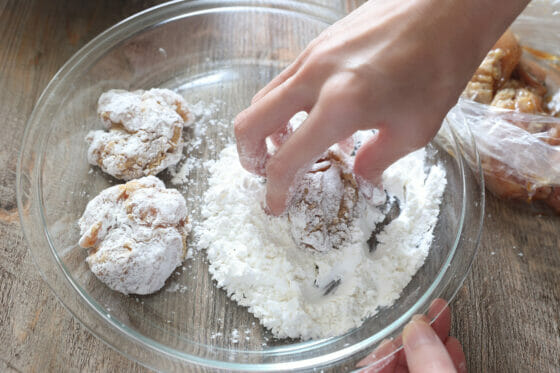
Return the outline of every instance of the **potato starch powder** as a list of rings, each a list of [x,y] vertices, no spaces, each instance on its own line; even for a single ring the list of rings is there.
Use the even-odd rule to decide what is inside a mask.
[[[336,336],[361,325],[365,319],[375,314],[379,308],[391,306],[423,263],[429,251],[446,181],[445,170],[439,165],[430,166],[425,172],[426,151],[421,149],[400,160],[384,172],[383,183],[391,201],[399,202],[401,213],[377,235],[378,246],[371,254],[367,243],[375,226],[384,219],[384,207],[371,205],[362,196],[358,201],[359,217],[349,225],[350,237],[341,247],[324,252],[298,247],[293,240],[288,219],[285,215],[278,217],[269,216],[263,211],[266,185],[262,179],[245,171],[240,164],[235,145],[230,145],[222,151],[218,160],[210,166],[211,175],[202,210],[204,221],[195,227],[200,246],[207,250],[210,272],[219,287],[223,288],[234,301],[250,310],[276,337],[310,339]],[[321,290],[338,278],[341,283],[326,296]]]

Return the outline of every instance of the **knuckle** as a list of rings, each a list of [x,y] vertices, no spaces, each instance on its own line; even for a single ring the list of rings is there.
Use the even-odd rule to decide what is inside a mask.
[[[331,71],[335,65],[337,61],[333,61],[333,56],[329,52],[327,48],[321,45],[316,47],[311,51],[309,53],[306,59],[303,63],[300,69],[300,73],[307,79],[313,79],[317,76],[323,76]]]
[[[323,45],[325,40],[328,39],[329,34],[328,34],[327,30],[324,30],[309,43],[308,44],[304,51],[305,52],[309,55],[310,54],[314,52],[322,45]]]
[[[329,52],[327,48],[320,45],[313,49],[310,54],[307,61],[307,65],[315,69],[324,69],[329,66],[330,66],[331,62],[331,58]]]
[[[362,77],[360,73],[354,72],[346,72],[345,77],[343,83],[348,97],[352,100],[360,100],[360,102],[367,99],[370,95],[370,86],[369,79]]]
[[[344,102],[350,102],[356,105],[365,104],[365,100],[368,96],[368,85],[364,83],[364,79],[360,78],[359,74],[352,72],[344,72],[335,75],[328,81],[326,86],[328,95],[333,99]]]
[[[297,73],[285,82],[283,88],[289,100],[300,105],[309,102],[312,98],[314,94],[314,86],[306,81],[304,76],[298,73]]]
[[[302,53],[304,56],[308,57],[317,46],[321,43],[322,39],[320,36],[316,36],[311,42],[310,41]]]

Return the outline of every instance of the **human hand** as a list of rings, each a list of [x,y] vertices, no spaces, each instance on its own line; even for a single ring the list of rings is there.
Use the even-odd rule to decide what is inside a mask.
[[[451,324],[451,314],[447,303],[442,299],[436,299],[432,303],[426,316],[420,315],[415,316],[404,328],[402,336],[393,341],[389,340],[384,341],[373,353],[358,363],[358,367],[366,367],[362,372],[375,373],[428,373],[467,372],[465,357],[460,343],[456,338],[449,336]],[[401,344],[405,347],[399,351],[396,350]],[[430,319],[433,321],[430,326]]]
[[[485,54],[529,0],[477,0],[461,1],[415,0],[410,1],[384,0],[368,2],[320,34],[289,67],[254,96],[251,106],[238,115],[235,122],[235,131],[241,164],[248,170],[267,177],[267,204],[271,214],[280,215],[289,203],[291,186],[328,147],[351,136],[357,130],[377,128],[377,135],[361,146],[355,157],[354,170],[361,189],[378,184],[383,171],[392,163],[408,153],[427,144],[437,132],[446,113],[455,102]],[[291,135],[286,126],[290,118],[298,111],[307,111],[310,117]],[[274,139],[281,135],[289,135],[274,154],[268,154],[265,139],[270,136]]]

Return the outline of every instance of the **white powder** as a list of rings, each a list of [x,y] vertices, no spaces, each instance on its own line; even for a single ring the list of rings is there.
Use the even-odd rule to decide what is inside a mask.
[[[240,338],[239,331],[237,329],[233,329],[232,333],[231,334],[231,341],[234,345],[235,344],[239,342],[239,336]]]
[[[167,292],[175,293],[173,292],[185,293],[188,289],[189,288],[185,285],[182,285],[176,282],[171,284],[164,290]]]
[[[179,184],[184,183],[187,181],[190,174],[196,167],[200,167],[200,159],[193,157],[186,157],[184,161],[178,168],[173,166],[170,169],[172,177],[171,182],[174,184]]]
[[[195,179],[191,175],[198,172],[204,168],[203,162],[199,153],[202,149],[206,148],[212,152],[215,150],[212,138],[206,136],[206,132],[211,129],[216,138],[220,138],[230,142],[232,133],[229,121],[216,118],[224,105],[224,101],[215,100],[211,102],[200,101],[194,104],[187,104],[193,117],[193,121],[191,125],[193,133],[185,144],[184,149],[184,155],[178,164],[170,166],[169,170],[171,177],[171,183],[181,189],[185,187],[190,187]],[[200,204],[201,201],[196,200],[194,205]]]
[[[367,242],[376,223],[383,220],[382,207],[371,206],[362,196],[357,202],[358,216],[348,228],[351,234],[341,247],[324,252],[298,247],[292,239],[291,224],[286,216],[272,217],[264,213],[265,189],[263,179],[246,172],[239,163],[235,145],[229,145],[221,153],[218,161],[210,165],[209,188],[205,194],[202,213],[205,220],[195,227],[200,247],[206,248],[210,271],[218,286],[226,290],[229,296],[239,304],[248,308],[275,336],[308,339],[335,336],[360,325],[366,318],[375,314],[379,307],[390,307],[424,262],[429,250],[446,181],[444,169],[438,165],[430,167],[428,173],[424,172],[426,152],[422,149],[397,162],[384,173],[383,182],[391,200],[398,198],[401,214],[377,236],[378,245],[371,254]],[[322,289],[337,278],[341,280],[338,287],[324,297]]]

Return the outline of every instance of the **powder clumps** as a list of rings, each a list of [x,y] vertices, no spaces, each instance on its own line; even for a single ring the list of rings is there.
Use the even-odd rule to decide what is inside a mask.
[[[105,189],[88,203],[83,215],[78,222],[81,234],[79,246],[90,249],[86,261],[93,273],[110,288],[125,294],[150,294],[160,289],[176,267],[180,265],[186,254],[186,238],[190,230],[185,199],[176,189],[166,189],[164,183],[155,176],[148,176]]]
[[[127,180],[149,175],[155,175],[171,165],[176,164],[181,159],[183,147],[182,131],[184,126],[189,126],[192,119],[184,99],[178,94],[167,89],[154,88],[147,91],[139,90],[131,92],[123,90],[111,90],[102,94],[98,101],[98,114],[102,121],[106,130],[90,131],[85,138],[89,145],[88,154],[88,162],[93,165],[97,165],[105,172],[118,179]]]

